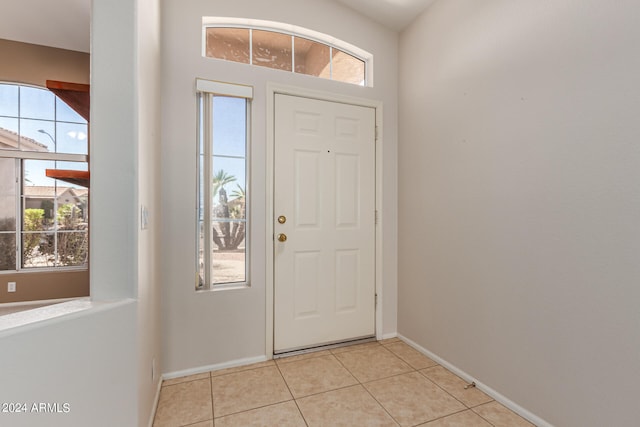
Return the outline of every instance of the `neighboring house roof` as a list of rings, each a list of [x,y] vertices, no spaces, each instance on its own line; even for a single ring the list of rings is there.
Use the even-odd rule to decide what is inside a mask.
[[[56,197],[56,188],[53,186],[24,186],[24,195],[27,197],[50,198]],[[59,187],[59,190],[65,191],[67,189],[63,187]]]
[[[31,138],[18,135],[16,132],[0,127],[0,148],[19,149],[26,151],[36,151],[45,152],[49,151],[47,146]]]
[[[77,197],[84,197],[88,196],[89,190],[90,189],[84,188],[71,188]]]
[[[61,198],[64,196],[68,196],[77,199],[84,198],[89,194],[87,189],[68,187],[64,187],[58,186],[57,188],[53,186],[24,186],[24,196],[30,198]]]

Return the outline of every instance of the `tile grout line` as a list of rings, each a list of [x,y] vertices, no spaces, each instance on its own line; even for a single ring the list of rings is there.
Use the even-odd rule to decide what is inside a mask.
[[[211,372],[209,372],[210,394],[211,392],[211,407],[212,423],[214,427],[215,427],[215,417],[213,389],[212,379]]]
[[[495,427],[495,424],[489,420],[484,417],[473,409],[484,405],[485,405],[492,402],[487,402],[487,403],[479,405],[478,405],[475,407],[470,409],[471,411],[489,424],[493,427]],[[494,401],[495,403],[495,400]]]
[[[329,392],[333,391],[340,390],[355,386],[361,383],[359,381],[355,376],[355,375],[348,370],[340,361],[335,355],[330,354],[322,357],[332,357],[337,363],[341,365],[341,366],[352,379],[356,381],[357,384],[353,384],[342,386],[328,390],[325,390],[298,397],[293,396],[294,400],[296,400],[318,395]],[[302,359],[304,360],[297,361],[291,363],[303,362],[309,359]],[[281,375],[284,377],[281,371]],[[284,379],[284,380],[286,384],[286,379]],[[292,396],[294,394],[291,392]]]
[[[355,376],[352,372],[347,369],[335,355],[329,354],[321,357],[332,357],[346,372],[352,379],[356,381],[356,384],[351,384],[317,392],[311,393],[303,396],[295,397],[294,395],[293,399],[296,400],[303,399],[308,397],[315,396],[334,391],[341,390],[359,385],[361,385],[361,383]],[[304,362],[310,359],[303,359],[303,360],[292,362],[293,363]],[[280,370],[282,377],[288,385],[284,376]],[[294,394],[290,391],[292,395]]]
[[[464,412],[473,409],[458,399],[434,381],[422,374],[419,369],[414,367],[406,360],[392,350],[388,348],[383,344],[381,344],[386,350],[409,366],[413,371],[420,375],[420,377],[426,379],[462,405],[464,409],[430,420],[416,424],[416,426],[421,424],[430,422],[445,418],[449,416]],[[363,385],[366,383],[359,382],[367,392],[389,415],[396,423],[400,424],[375,397],[369,390],[368,388]],[[398,374],[393,376],[382,378],[366,382],[369,383],[376,381],[405,375],[412,372],[408,372],[406,373]],[[436,367],[441,365],[437,364],[426,368],[420,368],[423,370]],[[484,420],[485,419],[474,411],[471,411],[479,416]],[[402,341],[401,340],[390,343],[391,344]],[[495,427],[492,423],[488,422],[491,426]],[[477,405],[475,407],[482,405],[483,404]],[[347,369],[345,365],[345,369]]]
[[[198,378],[196,379],[192,379],[179,382],[171,384],[167,384],[167,385],[163,384],[162,383],[161,388],[171,387],[179,385],[197,381],[201,381],[207,379],[207,378]],[[163,383],[167,381],[168,380],[163,380]],[[209,378],[211,378],[210,374],[208,377]]]
[[[362,344],[358,344],[353,347],[360,347],[358,348],[354,348],[350,349],[347,345],[347,347],[340,347],[335,349],[331,349],[329,350],[332,354],[336,355],[353,352],[359,351],[363,351],[372,348],[374,348],[378,346],[382,347],[383,345],[378,342],[376,342],[372,341],[372,342]],[[342,350],[335,353],[334,354],[334,350]]]
[[[300,400],[321,395],[324,394],[336,391],[338,391],[357,386],[362,384],[357,383],[359,384],[353,384],[345,386],[342,386],[334,389],[326,390],[311,394],[303,396],[297,397],[299,398],[294,398],[295,401]]]
[[[417,427],[423,424],[429,423],[440,420],[455,415],[463,413],[470,410],[469,408],[466,408],[459,411],[454,412],[446,415],[441,416],[425,422],[422,422],[411,427]],[[492,424],[491,425],[492,427],[496,427]]]
[[[248,412],[255,410],[262,409],[284,403],[289,402],[294,400],[293,395],[291,392],[278,367],[274,364],[281,376],[286,387],[290,394],[291,399],[284,400],[268,404],[266,404],[234,412],[217,417],[219,418],[223,418]],[[228,374],[213,376],[211,378],[211,383],[216,378],[217,378],[232,374],[236,374],[246,372],[252,370],[256,370],[268,368],[273,367],[269,365],[267,366],[262,366],[257,368],[244,370]],[[215,423],[215,416],[214,418],[214,425]],[[213,397],[213,391],[212,393],[212,399]]]
[[[241,411],[231,413],[221,416],[217,418],[220,419],[245,413],[274,406],[289,402],[295,401],[295,399],[288,399],[290,400],[286,400],[269,404],[267,404],[247,409],[239,410]],[[214,420],[215,422],[215,417]],[[204,420],[207,421],[209,420]]]
[[[399,426],[402,426],[377,399],[372,394],[364,384],[365,384],[358,379],[353,372],[352,372],[344,365],[340,359],[336,357],[338,361],[344,368],[348,372],[354,377],[362,389],[364,389],[367,394],[372,397],[372,398],[395,423]],[[399,374],[397,375],[401,375],[403,374]]]
[[[299,413],[302,418],[303,421],[307,427],[309,427],[309,425],[300,408],[298,403],[291,390],[277,362],[276,363],[276,367],[281,376],[282,379],[286,386]],[[290,362],[292,363],[296,362],[294,361],[295,362]],[[306,359],[301,359],[304,360]]]
[[[473,409],[457,398],[457,397],[450,393],[434,381],[427,377],[425,375],[418,371],[418,375],[419,374],[424,378],[432,383],[437,387],[439,388],[448,395],[461,404],[466,408],[462,410],[439,418],[444,418],[444,417],[452,415],[469,410],[470,410],[475,413],[476,412],[471,410]],[[493,423],[488,423],[492,425],[493,427]],[[449,371],[447,370],[447,372],[451,372]],[[429,368],[424,368],[427,369]],[[488,403],[490,402],[485,402]],[[480,405],[475,405],[478,406]]]
[[[391,418],[395,422],[400,426],[403,425],[397,420],[393,416],[387,409],[370,391],[362,382],[362,386],[366,391],[383,409]],[[375,380],[369,381],[366,383],[370,383],[374,381],[396,377],[410,373],[411,372],[407,372],[384,378],[379,378]],[[402,359],[383,345],[382,345],[387,351],[400,360],[404,362]],[[413,367],[407,363],[408,366],[415,372],[417,372]]]
[[[344,364],[337,356],[340,354],[356,351],[359,350],[353,350],[349,351],[343,351],[337,354],[331,352],[331,356],[345,369],[345,371],[358,383],[325,391],[300,397],[299,399],[310,397],[342,390],[356,386],[360,386],[382,409],[398,426],[402,426],[387,410],[370,392],[364,385],[364,383],[346,366]],[[390,378],[396,376],[402,375],[407,373],[405,373],[383,378],[378,378],[381,379]],[[400,360],[402,360],[392,352],[389,352]],[[298,406],[297,398],[293,398]],[[410,368],[415,370],[413,367],[407,364]],[[380,347],[384,347],[380,343]],[[372,345],[368,347],[376,347]],[[303,414],[303,419],[306,421]]]
[[[463,405],[469,410],[473,410],[473,409],[486,404],[491,403],[496,401],[494,399],[487,395],[490,399],[489,401],[477,404],[472,406],[468,405],[448,391],[443,387],[435,381],[431,379],[420,371],[430,369],[432,368],[441,367],[449,373],[456,375],[441,365],[437,365],[429,368],[424,368],[416,371],[426,379],[430,381],[439,388]]]
[[[496,401],[492,398],[489,402],[485,402],[474,406],[470,406],[466,404],[459,399],[451,393],[446,390],[436,382],[425,375],[421,371],[430,369],[432,368],[441,367],[451,374],[455,375],[450,371],[446,368],[436,363],[436,365],[420,369],[414,368],[416,372],[439,388],[454,399],[463,405],[466,409],[442,417],[436,418],[439,419],[465,411],[470,410],[484,420],[494,427],[494,424],[487,420],[475,411],[473,409],[488,403]],[[396,355],[400,358],[404,361],[399,355]],[[393,350],[388,350],[391,351],[393,354]],[[406,360],[405,363],[409,364]],[[404,342],[400,340],[399,342]],[[414,367],[410,365],[412,368]],[[431,420],[430,422],[435,420]]]
[[[470,410],[472,409],[468,407],[462,402],[461,402],[437,384],[428,378],[423,375],[416,369],[412,367],[413,371],[417,373],[422,377],[427,380],[431,382],[443,391],[452,397],[464,406],[464,409],[448,414],[430,420],[424,421],[420,421],[419,423],[412,426],[411,427],[419,426],[423,424],[428,423]],[[363,387],[372,397],[391,417],[395,421],[400,425],[401,425],[387,410],[382,403],[377,400],[366,387],[362,384]],[[395,377],[412,373],[410,372],[406,373],[400,374],[393,376]],[[494,425],[490,423],[492,427],[496,427]],[[388,377],[384,379],[390,378],[394,378],[392,377]],[[373,382],[372,380],[368,383]]]
[[[203,423],[208,421],[212,421],[213,423],[213,419],[209,420],[199,421],[192,423],[188,424],[179,426],[180,427],[187,427],[194,426],[194,425]]]
[[[279,366],[298,362],[312,359],[322,357],[329,355],[333,355],[332,354],[329,349],[329,354],[318,354],[322,352],[320,352],[308,353],[303,356],[307,357],[304,357],[294,360],[284,361],[288,359],[287,357],[280,358],[275,361],[275,364]],[[291,358],[298,357],[296,356],[291,356]]]
[[[249,364],[251,365],[244,365],[248,367],[246,369],[241,369],[231,372],[213,375],[213,372],[218,372],[223,371],[228,369],[232,369],[243,368],[243,366],[234,367],[230,368],[227,368],[215,371],[209,371],[209,373],[211,378],[222,377],[243,372],[256,370],[271,366],[271,364],[267,364],[263,366],[254,367],[252,368],[248,368],[254,364]],[[273,365],[277,365],[278,364],[274,361]],[[257,362],[260,363],[265,363],[263,362]]]
[[[496,426],[488,420],[487,420],[475,411],[472,409],[495,401],[493,400],[471,407],[467,405],[446,390],[437,383],[424,375],[420,371],[416,371],[424,378],[429,381],[460,403],[466,408],[463,410],[437,418],[436,420],[467,411],[471,411],[477,415],[493,427]],[[447,372],[451,372],[449,370],[443,367]],[[428,367],[423,369],[429,369]],[[436,366],[441,366],[440,364]],[[428,422],[435,421],[432,420]]]
[[[335,356],[338,361],[356,380],[361,385],[375,381],[391,378],[409,373],[410,372],[407,372],[396,374],[391,375],[386,377],[382,377],[363,382],[350,370],[342,362],[337,356]],[[405,362],[392,352],[387,349],[384,349],[388,351],[394,356],[404,363],[411,369],[415,371],[415,370],[412,366]]]
[[[378,401],[374,395],[370,392],[368,388],[363,385],[365,384],[361,384],[361,386],[369,396],[371,396],[374,401],[381,407],[398,426],[402,426],[402,424],[397,420],[393,416],[382,403]]]
[[[437,386],[457,400],[467,408],[466,410],[469,410],[493,427],[496,427],[493,423],[474,410],[479,407],[491,403],[495,402],[503,406],[505,406],[498,402],[494,399],[487,395],[492,400],[473,406],[469,406],[467,405],[445,390],[436,383],[430,379],[420,372],[420,370],[415,370],[420,374],[431,381]],[[433,368],[439,366],[443,368],[448,372],[452,374],[458,376],[445,367],[437,363],[434,366],[421,369],[422,370]],[[408,345],[407,343],[400,339],[394,342],[400,342]],[[413,349],[413,347],[409,345],[409,347]],[[393,342],[388,343],[392,344]]]
[[[432,380],[425,375],[418,371],[416,372],[421,375],[423,378],[427,380],[433,384],[448,395],[461,404],[467,409],[471,409],[471,408],[455,396],[449,392],[433,380]],[[448,369],[447,372],[449,372]],[[424,368],[427,369],[429,368]],[[488,403],[490,402],[485,402]]]

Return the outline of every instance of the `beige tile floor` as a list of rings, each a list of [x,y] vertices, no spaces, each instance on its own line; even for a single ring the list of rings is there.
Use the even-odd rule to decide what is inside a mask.
[[[164,381],[153,427],[175,426],[206,427],[299,427],[411,426],[428,427],[516,427],[533,425],[475,388],[465,389],[463,380],[398,339],[387,340],[322,351]]]

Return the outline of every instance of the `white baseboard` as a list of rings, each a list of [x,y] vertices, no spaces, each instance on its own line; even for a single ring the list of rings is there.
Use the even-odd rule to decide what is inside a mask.
[[[418,351],[427,356],[453,373],[460,377],[468,383],[475,382],[476,387],[498,402],[529,421],[538,427],[553,427],[553,425],[532,413],[509,399],[495,390],[479,381],[467,373],[430,351],[426,349],[409,339],[399,334],[397,335],[399,338]]]
[[[394,333],[383,334],[381,338],[381,340],[389,339],[398,337],[398,336],[397,332],[392,332]]]
[[[159,401],[160,393],[163,380],[162,375],[158,380],[157,384],[155,397],[151,412],[150,418],[149,420],[148,427],[153,427],[153,424]]]
[[[172,379],[190,375],[198,374],[206,372],[247,365],[266,361],[270,359],[265,356],[257,356],[255,357],[245,358],[217,364],[209,365],[178,371],[162,374],[162,380]]]

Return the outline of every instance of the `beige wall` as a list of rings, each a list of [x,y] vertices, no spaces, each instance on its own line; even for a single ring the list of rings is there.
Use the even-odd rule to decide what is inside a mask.
[[[89,54],[85,53],[0,39],[0,81],[24,83],[44,87],[46,86],[46,80],[56,80],[77,83],[88,84],[90,75],[89,68]]]
[[[6,303],[68,298],[89,296],[89,273],[87,269],[82,271],[38,272],[4,273],[0,275],[0,303]],[[7,282],[16,282],[16,292],[12,293],[7,293]]]
[[[637,426],[640,410],[637,400],[640,380],[640,223],[640,119],[640,57],[638,53],[640,3],[636,1],[562,0],[547,1],[477,0],[438,1],[400,36],[399,281],[398,331],[548,422],[562,427]]]

